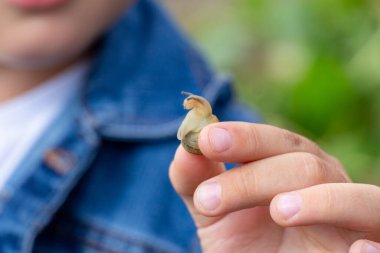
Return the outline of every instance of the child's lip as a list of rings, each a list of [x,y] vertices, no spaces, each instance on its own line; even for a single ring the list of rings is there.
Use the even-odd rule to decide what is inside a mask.
[[[68,1],[66,0],[8,0],[9,3],[17,7],[22,8],[38,9],[45,8],[53,8],[63,4]]]

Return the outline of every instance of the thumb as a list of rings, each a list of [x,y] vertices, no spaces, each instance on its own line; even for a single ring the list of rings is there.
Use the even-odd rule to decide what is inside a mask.
[[[356,241],[350,248],[349,253],[380,253],[380,244],[378,243],[366,240],[358,240],[360,241]]]
[[[208,217],[204,216],[198,212],[194,205],[193,198],[195,191],[200,184],[208,179],[220,174],[224,172],[225,170],[223,163],[212,161],[201,155],[194,155],[184,150],[182,146],[179,146],[170,167],[169,174],[170,179],[173,186],[176,191],[181,197],[186,205],[198,228],[207,226],[218,220],[218,217]],[[219,190],[212,188],[212,183],[205,183],[210,185],[209,191]],[[214,200],[210,200],[211,203]]]

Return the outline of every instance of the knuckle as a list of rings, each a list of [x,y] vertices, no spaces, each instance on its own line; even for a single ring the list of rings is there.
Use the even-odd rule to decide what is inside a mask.
[[[333,168],[337,175],[337,182],[352,182],[348,174],[344,168],[343,164],[336,158],[332,156],[329,156],[330,163],[333,167]]]
[[[318,198],[321,204],[321,206],[320,204],[321,210],[318,211],[321,213],[322,217],[324,217],[329,214],[334,210],[336,205],[339,201],[337,192],[336,191],[333,187],[329,186],[326,186],[326,190],[325,190],[320,198]]]
[[[251,199],[251,197],[257,195],[257,188],[258,190],[257,183],[257,178],[256,173],[252,170],[248,168],[247,169],[245,165],[241,167],[236,169],[236,185],[237,191],[241,198],[247,200]]]
[[[334,156],[330,156],[330,158],[336,169],[340,170],[344,170],[344,166],[343,165],[340,161],[341,160],[339,160],[335,157]]]
[[[312,154],[304,154],[302,158],[302,166],[305,172],[306,178],[310,180],[312,184],[317,184],[326,182],[328,179],[328,169],[324,161],[320,158]]]
[[[295,150],[309,150],[319,155],[322,152],[318,145],[309,139],[301,135],[297,134],[285,129],[281,130],[284,131],[282,132],[283,138],[288,145]]]
[[[378,217],[380,210],[380,201],[379,203],[380,195],[380,187],[374,185],[366,184],[357,184],[355,188],[351,188],[350,197],[354,202],[356,206],[360,206],[361,210],[365,212],[367,217]],[[373,231],[380,232],[380,217],[375,219],[366,219],[362,221],[358,228],[359,230],[364,231]]]
[[[256,128],[254,127],[248,127],[247,134],[247,138],[244,138],[246,139],[242,141],[245,141],[248,147],[250,147],[251,153],[256,153],[259,151],[259,147],[262,146],[261,143],[261,139],[259,138],[259,134]]]
[[[282,134],[286,142],[290,144],[293,147],[298,147],[302,145],[304,137],[302,137],[299,135],[287,130],[283,129],[283,133]]]
[[[368,209],[375,215],[379,213],[380,211],[380,204],[378,204],[380,199],[380,188],[379,186],[371,185],[364,185],[366,186],[361,193],[367,195],[369,200],[368,203]],[[379,222],[380,224],[380,220],[379,218]],[[372,204],[375,203],[377,204]]]

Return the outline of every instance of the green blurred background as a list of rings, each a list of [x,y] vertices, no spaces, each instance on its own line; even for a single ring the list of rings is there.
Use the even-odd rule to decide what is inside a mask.
[[[290,129],[307,136],[317,142],[327,151],[340,159],[355,182],[368,182],[380,185],[380,11],[380,1],[341,0],[229,0],[165,0],[177,19],[219,70],[232,74],[235,78],[238,94],[245,103],[258,109],[267,123]]]

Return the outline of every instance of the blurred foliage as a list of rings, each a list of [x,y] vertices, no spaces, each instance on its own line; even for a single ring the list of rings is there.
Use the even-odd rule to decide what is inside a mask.
[[[298,132],[316,141],[326,150],[340,159],[355,181],[380,183],[380,28],[380,2],[376,0],[369,1],[353,0],[281,0],[211,0],[207,1],[195,0],[190,1],[165,0],[187,31],[195,40],[219,70],[231,73],[236,79],[238,95],[249,105],[258,108],[266,122]]]

